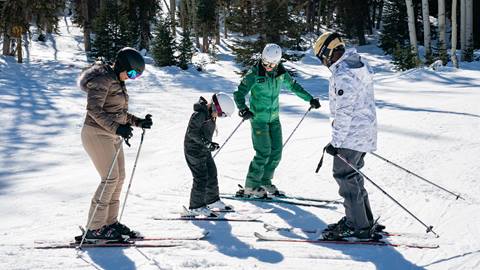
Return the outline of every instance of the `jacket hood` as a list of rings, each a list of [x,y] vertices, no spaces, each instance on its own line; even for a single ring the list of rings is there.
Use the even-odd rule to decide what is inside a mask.
[[[208,107],[207,105],[208,103],[206,99],[202,97],[200,97],[198,102],[195,103],[193,107],[194,111],[198,112],[203,111],[208,111]]]
[[[88,92],[88,88],[87,86],[88,82],[94,78],[102,76],[109,76],[113,78],[111,79],[117,79],[113,70],[108,64],[102,63],[95,63],[94,65],[82,72],[77,81],[77,84],[83,91]]]
[[[360,55],[357,53],[356,49],[352,48],[347,50],[346,50],[342,57],[329,67],[331,71],[332,70],[342,62],[345,62],[348,66],[348,67],[353,69],[357,68],[361,68],[365,65],[362,63]]]

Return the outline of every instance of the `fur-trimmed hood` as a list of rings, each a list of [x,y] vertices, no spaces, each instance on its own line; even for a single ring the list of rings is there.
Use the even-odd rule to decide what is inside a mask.
[[[87,69],[83,71],[77,80],[77,84],[83,91],[88,92],[89,88],[88,87],[88,82],[95,78],[103,77],[106,79],[111,79],[116,80],[116,76],[115,73],[111,67],[107,64],[100,62],[98,62],[93,65]]]

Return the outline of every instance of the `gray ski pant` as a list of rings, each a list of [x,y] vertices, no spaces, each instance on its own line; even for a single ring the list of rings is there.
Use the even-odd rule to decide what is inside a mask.
[[[219,200],[219,191],[216,166],[214,161],[210,152],[206,153],[202,153],[198,155],[193,155],[185,153],[185,157],[188,165],[192,173],[193,179],[193,183],[190,195],[190,201],[189,208],[192,209],[202,207]]]
[[[367,192],[364,187],[364,178],[335,155],[333,163],[333,176],[339,185],[339,195],[344,198],[344,202],[345,214],[347,219],[347,223],[353,226],[357,230],[358,230],[373,226],[373,215],[371,210]],[[352,165],[359,170],[364,166],[364,157],[366,153],[343,148],[338,148],[338,154],[345,158]]]
[[[119,199],[122,187],[125,177],[125,171],[123,147],[122,145],[123,141],[119,136],[110,133],[105,130],[87,125],[84,125],[81,133],[82,143],[86,151],[90,157],[96,169],[100,176],[100,183],[91,201],[87,225],[89,223],[91,224],[87,229],[95,230],[107,225],[117,222],[117,218],[120,204]],[[109,179],[106,179],[114,156],[116,152],[120,147],[120,152],[115,163]],[[100,195],[105,185],[105,188],[101,198]],[[95,207],[98,208],[92,217]]]

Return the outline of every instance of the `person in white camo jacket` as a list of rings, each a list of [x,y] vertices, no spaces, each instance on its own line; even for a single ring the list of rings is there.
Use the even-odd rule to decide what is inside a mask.
[[[323,235],[324,239],[337,240],[352,236],[360,238],[379,238],[377,231],[385,229],[383,225],[374,224],[373,214],[371,210],[367,192],[364,187],[364,181],[363,177],[338,157],[339,154],[358,170],[364,166],[364,158],[367,152],[375,151],[377,142],[377,125],[373,84],[373,71],[366,61],[359,56],[354,48],[346,50],[344,42],[337,33],[326,32],[319,37],[314,46],[314,53],[332,73],[329,84],[329,102],[332,121],[332,140],[325,148],[326,152],[334,156],[333,169],[333,176],[339,185],[339,194],[344,198],[345,216],[337,223],[331,224],[324,230]]]

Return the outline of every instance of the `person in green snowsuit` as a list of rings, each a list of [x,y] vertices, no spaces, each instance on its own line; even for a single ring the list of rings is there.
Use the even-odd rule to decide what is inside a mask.
[[[250,69],[244,77],[234,94],[234,99],[239,111],[239,115],[245,120],[250,119],[252,131],[252,142],[256,153],[250,164],[248,173],[246,179],[244,194],[247,196],[264,197],[267,193],[279,196],[284,195],[271,182],[276,168],[279,164],[282,154],[282,134],[281,125],[279,119],[279,96],[282,85],[304,100],[310,103],[311,106],[316,109],[320,107],[319,98],[313,98],[299,83],[295,81],[280,62],[281,58],[281,48],[275,44],[267,44],[263,51],[261,60]],[[250,108],[246,106],[245,97],[250,91]]]

